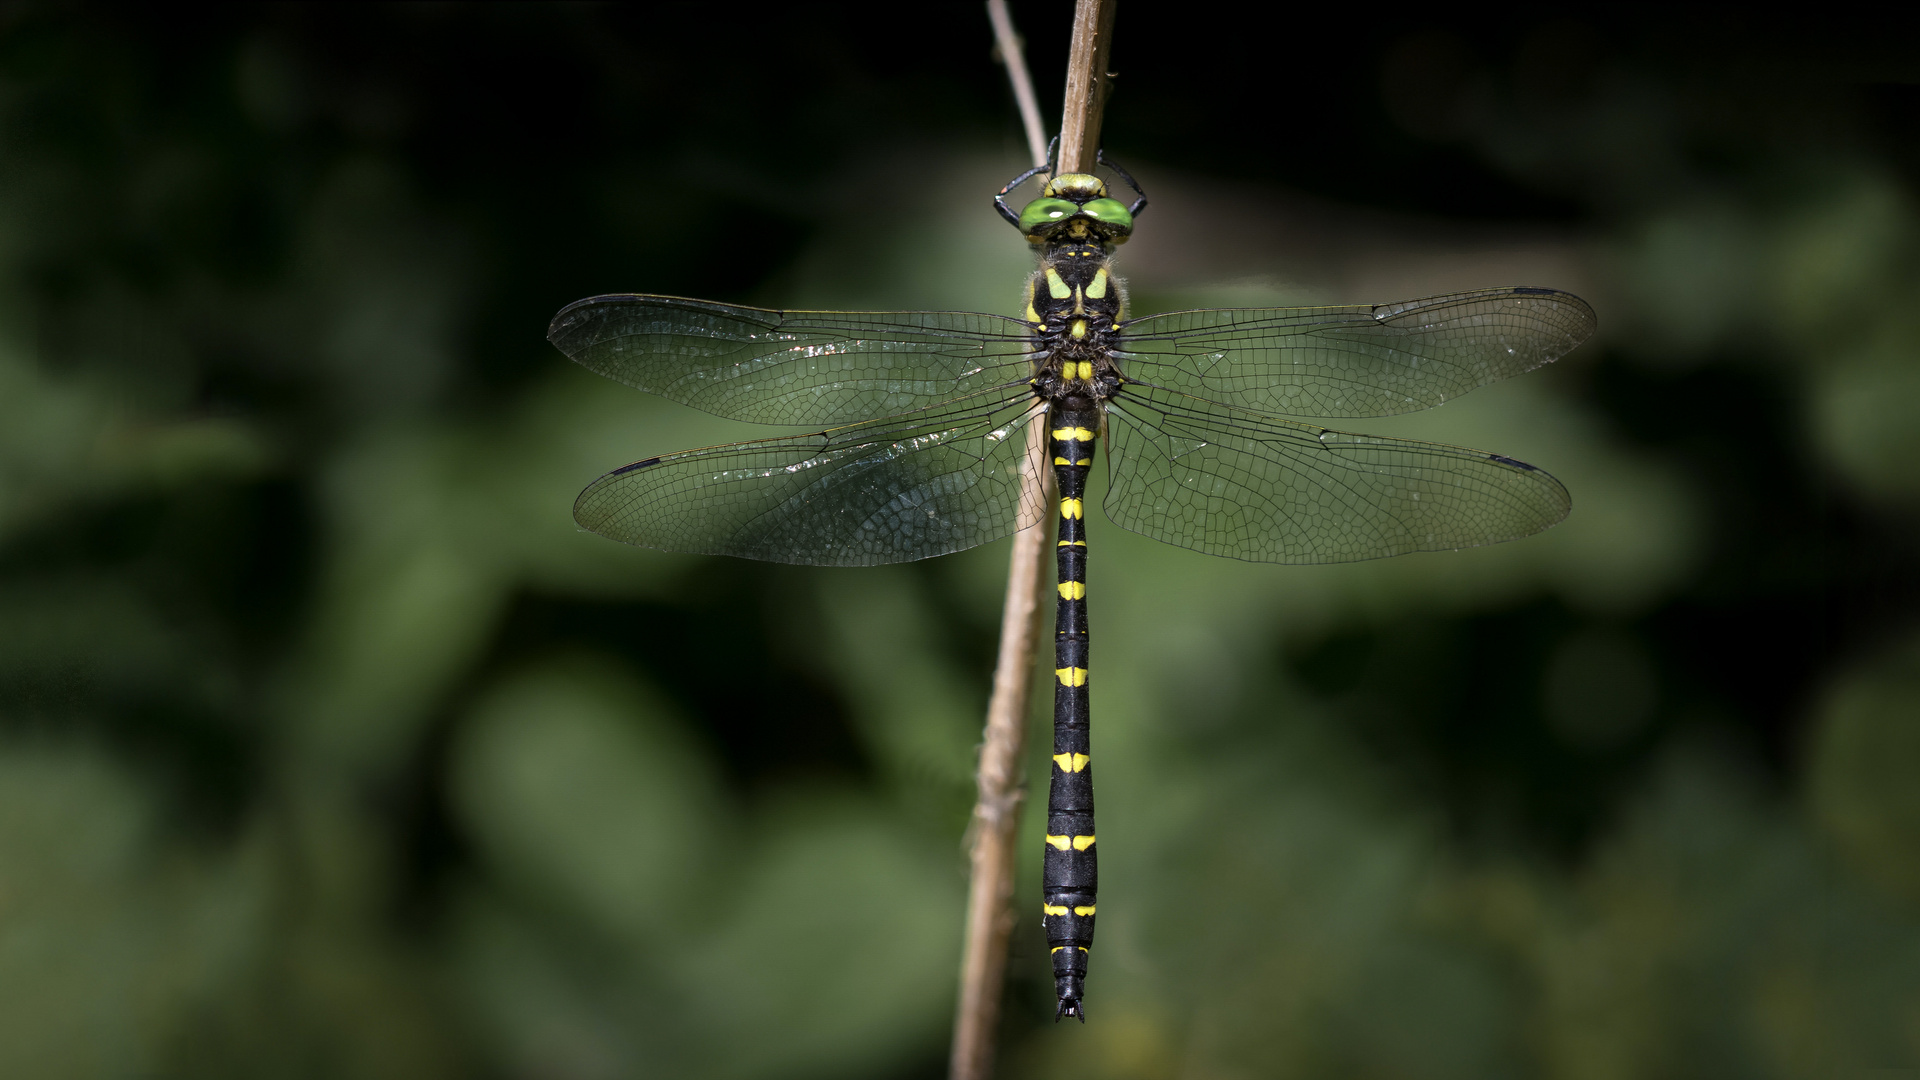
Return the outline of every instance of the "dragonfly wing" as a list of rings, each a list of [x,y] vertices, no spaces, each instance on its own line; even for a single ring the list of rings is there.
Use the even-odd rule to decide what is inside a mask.
[[[1571,509],[1567,489],[1545,471],[1505,457],[1453,446],[1345,433],[1255,415],[1166,391],[1131,386],[1108,406],[1111,484],[1103,507],[1116,525],[1176,546],[1257,562],[1332,563],[1490,544],[1534,534],[1560,522]]]
[[[828,426],[913,410],[991,387],[1027,381],[1035,338],[1023,323],[993,315],[957,312],[785,312],[662,296],[613,295],[583,299],[561,310],[550,325],[548,339],[571,359],[609,378],[721,416],[759,423]]]
[[[1042,467],[1038,450],[1029,451],[1027,424],[1045,409],[1023,386],[1018,397],[996,390],[945,406],[811,434],[698,449],[642,461],[602,476],[579,495],[573,511],[578,524],[608,538],[639,546],[794,564],[860,566],[909,561],[954,552],[994,540],[1042,520],[1045,508],[1039,488],[1023,494],[1022,475]]]
[[[1501,288],[1370,307],[1215,309],[1177,312],[1131,321],[1122,332],[1123,371],[1128,378],[1264,414],[1324,417],[1383,416],[1428,408],[1477,388],[1550,363],[1587,339],[1597,326],[1592,308],[1571,293],[1539,288]]]

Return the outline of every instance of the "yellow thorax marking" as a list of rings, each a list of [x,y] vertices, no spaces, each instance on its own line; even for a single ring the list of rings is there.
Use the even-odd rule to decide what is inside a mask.
[[[1049,835],[1045,837],[1045,842],[1059,850],[1064,851],[1068,850],[1072,839],[1064,835]]]
[[[1052,434],[1054,438],[1063,440],[1084,442],[1091,441],[1094,437],[1093,431],[1083,427],[1053,429]]]
[[[1085,319],[1074,319],[1070,327],[1070,335],[1076,339],[1084,339],[1087,335],[1087,327]]]
[[[1096,905],[1086,905],[1082,906],[1074,906],[1073,913],[1078,916],[1091,916],[1095,914],[1096,910]]]
[[[1074,600],[1083,599],[1086,594],[1085,583],[1076,581],[1059,582],[1058,591],[1061,599]]]
[[[1094,299],[1103,299],[1107,296],[1108,282],[1108,271],[1104,268],[1100,268],[1096,273],[1091,283],[1085,290],[1085,296]]]
[[[1075,305],[1073,310],[1073,314],[1078,315],[1084,315],[1086,312],[1084,298],[1080,290],[1076,285],[1075,292]]]
[[[1056,299],[1065,299],[1073,295],[1073,290],[1055,270],[1050,267],[1045,270],[1045,275],[1051,296]]]
[[[1091,759],[1087,754],[1068,753],[1053,755],[1053,760],[1063,772],[1076,773],[1083,770]]]
[[[1087,834],[1089,835],[1078,835],[1072,838],[1072,847],[1077,851],[1084,851],[1095,844],[1095,835]]]
[[[1062,685],[1072,687],[1084,686],[1087,682],[1088,672],[1086,668],[1071,667],[1069,668],[1056,669],[1056,675]]]
[[[1058,915],[1063,916],[1069,913],[1067,907],[1063,905],[1051,905],[1043,902],[1043,915]]]

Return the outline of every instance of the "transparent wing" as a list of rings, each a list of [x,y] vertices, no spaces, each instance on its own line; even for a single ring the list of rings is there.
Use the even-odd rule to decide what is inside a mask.
[[[1103,506],[1115,525],[1168,543],[1212,554],[1259,562],[1328,563],[1490,544],[1537,533],[1561,521],[1570,511],[1570,494],[1552,475],[1513,459],[1459,447],[1351,434],[1262,417],[1165,391],[1131,386],[1108,406],[1111,483]]]
[[[1177,312],[1134,320],[1124,327],[1121,347],[1126,377],[1258,413],[1321,417],[1383,416],[1428,408],[1476,388],[1548,364],[1589,338],[1597,324],[1592,309],[1579,297],[1558,290],[1519,287],[1470,292],[1371,307],[1216,309]]]
[[[988,388],[1023,382],[1029,377],[1034,335],[1019,321],[992,315],[956,312],[783,312],[663,296],[613,295],[581,300],[559,311],[550,326],[547,339],[574,361],[607,377],[717,415],[758,423],[826,426],[908,411]]]
[[[1022,473],[1040,467],[1039,453],[1028,453],[1027,423],[1045,409],[1023,385],[1016,396],[997,390],[927,410],[810,434],[691,450],[635,463],[601,477],[582,492],[573,507],[576,522],[601,536],[638,546],[795,564],[858,566],[910,561],[957,551],[1003,537],[1043,518],[1043,487],[1023,496]]]

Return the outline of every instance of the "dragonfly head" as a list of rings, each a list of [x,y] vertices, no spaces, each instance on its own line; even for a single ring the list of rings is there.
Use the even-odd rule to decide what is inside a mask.
[[[1040,243],[1060,232],[1091,233],[1106,243],[1123,243],[1130,235],[1133,219],[1125,204],[1109,197],[1105,185],[1098,177],[1088,174],[1067,173],[1053,177],[1045,187],[1041,197],[1029,203],[1020,213],[1019,226],[1031,242]]]
[[[1106,197],[1108,193],[1104,183],[1096,175],[1080,173],[1064,173],[1049,179],[1042,192],[1042,196],[1066,199],[1079,203]]]

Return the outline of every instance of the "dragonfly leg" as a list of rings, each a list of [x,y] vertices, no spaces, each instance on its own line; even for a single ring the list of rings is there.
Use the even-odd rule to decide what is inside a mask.
[[[1105,158],[1103,149],[1096,152],[1097,163],[1112,169],[1120,178],[1140,196],[1129,210],[1130,215],[1138,216],[1148,204],[1148,200],[1143,190],[1130,174],[1116,162]]]
[[[1019,215],[1005,202],[1005,196],[1018,186],[1039,173],[1052,171],[1058,140],[1057,135],[1049,144],[1045,163],[1033,167],[1023,172],[1005,185],[996,195],[994,201],[996,209],[1008,222],[1017,228],[1021,228]]]

